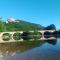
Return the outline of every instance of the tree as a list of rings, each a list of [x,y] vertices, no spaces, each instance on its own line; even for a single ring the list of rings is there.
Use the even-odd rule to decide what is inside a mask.
[[[44,30],[56,30],[56,28],[54,24],[52,24],[44,28]]]
[[[6,31],[6,26],[5,26],[3,21],[2,20],[1,18],[0,20],[0,32]]]

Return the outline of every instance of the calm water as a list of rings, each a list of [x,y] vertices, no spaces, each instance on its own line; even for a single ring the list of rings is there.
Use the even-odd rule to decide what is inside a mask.
[[[0,53],[0,60],[60,60],[60,39],[58,39],[53,41],[51,40],[51,41],[38,41],[38,42],[36,42],[33,44],[33,42],[32,43],[30,43],[29,42],[27,44],[24,45],[21,43],[21,46],[19,45],[19,43],[17,43],[17,44],[16,43],[14,44],[15,45],[15,47],[11,43],[10,46],[7,46],[8,44],[5,44],[3,47],[2,44],[0,45],[1,48],[0,49],[1,50],[1,53]],[[15,44],[16,44],[16,45]],[[5,46],[6,45],[6,46]],[[26,45],[26,46],[25,46]]]

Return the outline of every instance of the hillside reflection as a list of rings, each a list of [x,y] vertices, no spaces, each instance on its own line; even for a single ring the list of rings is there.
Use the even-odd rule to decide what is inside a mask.
[[[55,40],[45,40],[45,42],[50,44],[55,45],[57,44],[57,39],[53,39]]]
[[[7,53],[5,52],[9,53],[18,52],[22,52],[33,48],[42,46],[43,44],[48,43],[54,45],[58,42],[57,41],[56,39],[54,40],[41,40],[29,41],[20,42],[8,43],[4,43],[0,44],[0,52]]]

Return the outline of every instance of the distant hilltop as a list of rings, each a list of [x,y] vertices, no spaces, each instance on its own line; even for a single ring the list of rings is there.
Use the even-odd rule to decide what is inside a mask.
[[[2,21],[2,18],[0,18],[0,32],[9,31],[28,31],[35,30],[33,31],[42,30],[56,30],[56,26],[54,24],[48,25],[50,26],[45,27],[39,24],[32,23],[19,19],[15,19],[11,17],[9,17],[9,19],[8,17],[6,21]]]
[[[20,22],[12,17],[9,17],[6,22],[7,23],[11,23]]]
[[[39,24],[32,23],[19,19],[15,19],[11,17],[10,17],[5,20],[7,21],[2,20],[2,18],[0,18],[0,32],[9,31],[25,31],[38,30],[42,30],[43,28],[44,27]]]

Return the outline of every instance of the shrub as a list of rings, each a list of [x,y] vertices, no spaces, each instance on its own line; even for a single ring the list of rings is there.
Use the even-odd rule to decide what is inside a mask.
[[[40,39],[42,37],[42,33],[41,32],[33,31],[35,32],[30,32],[30,34],[29,34],[31,39]]]
[[[13,39],[18,40],[22,39],[21,38],[20,33],[16,32],[18,33],[14,33],[13,38]]]
[[[8,33],[4,33],[2,37],[3,40],[5,41],[9,41],[11,39],[11,35]]]

